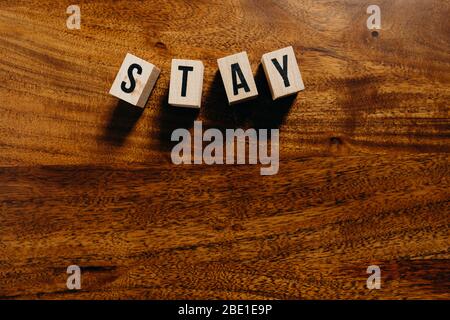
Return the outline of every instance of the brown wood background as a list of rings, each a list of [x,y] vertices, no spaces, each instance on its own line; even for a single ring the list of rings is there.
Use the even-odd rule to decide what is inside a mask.
[[[65,9],[72,1],[0,0],[0,298],[137,298],[150,299],[199,298],[354,299],[450,298],[449,208],[450,94],[450,4],[448,0],[377,0],[382,12],[382,29],[377,36],[366,29],[366,9],[373,1],[351,0],[332,1],[316,0],[79,1],[82,13],[82,30],[67,30]],[[258,166],[173,166],[170,160],[170,133],[177,127],[191,128],[195,119],[203,121],[204,127],[229,128],[280,128],[280,174],[262,178]],[[145,110],[141,113],[107,94],[126,52],[133,53],[161,67],[163,72]],[[291,45],[295,49],[307,89],[296,97],[273,103],[259,62],[263,53]],[[170,108],[166,103],[171,58],[201,59],[205,64],[204,102],[200,112]],[[228,107],[215,59],[244,50],[248,51],[260,94],[257,100],[233,107]],[[75,263],[82,268],[82,291],[66,290],[66,267]],[[366,290],[367,266],[377,263],[382,269],[382,290]]]

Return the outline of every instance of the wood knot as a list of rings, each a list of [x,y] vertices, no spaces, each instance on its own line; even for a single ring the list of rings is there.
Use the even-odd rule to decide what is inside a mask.
[[[167,49],[167,46],[162,42],[158,41],[157,43],[156,41],[155,47],[162,49]]]
[[[330,144],[332,145],[336,145],[336,146],[344,144],[343,143],[343,142],[341,138],[337,137],[331,137],[330,140]]]

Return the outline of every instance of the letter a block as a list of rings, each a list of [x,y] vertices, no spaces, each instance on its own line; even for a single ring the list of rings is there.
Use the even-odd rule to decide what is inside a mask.
[[[169,104],[173,106],[191,108],[200,108],[203,84],[204,66],[201,61],[174,59],[172,59],[171,70],[169,94]]]
[[[279,50],[264,54],[262,57],[262,64],[266,77],[268,81],[273,100],[294,94],[305,89],[301,74],[297,62],[293,48],[291,46]]]
[[[144,108],[154,86],[160,73],[160,69],[148,62],[128,53],[125,58],[115,79],[110,90],[110,94],[135,106]]]
[[[228,99],[230,105],[258,97],[258,93],[247,54],[245,51],[237,54],[225,57],[217,60],[220,72]]]

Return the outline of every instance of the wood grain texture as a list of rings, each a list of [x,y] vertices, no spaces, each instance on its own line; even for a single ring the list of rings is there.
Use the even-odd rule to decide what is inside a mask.
[[[377,36],[366,29],[367,2],[360,0],[324,1],[314,0],[79,1],[82,15],[81,30],[68,30],[65,25],[67,1],[0,1],[0,298],[28,298],[109,299],[118,298],[169,299],[177,298],[376,299],[450,299],[449,161],[450,123],[450,2],[446,0],[380,0],[382,28]],[[183,127],[192,130],[193,120],[202,120],[205,128],[280,128],[280,172],[275,176],[261,177],[258,166],[173,166],[170,160],[172,130]],[[135,110],[107,93],[127,51],[160,66],[162,73],[144,111]],[[296,96],[272,102],[260,61],[262,54],[291,45],[296,52],[306,89]],[[171,58],[202,60],[206,67],[201,111],[171,108],[167,102]],[[216,59],[245,50],[249,55],[260,96],[255,100],[230,108],[217,68]],[[82,267],[82,290],[75,292],[66,290],[66,267],[73,263]],[[382,290],[366,290],[367,266],[378,263],[382,270]]]

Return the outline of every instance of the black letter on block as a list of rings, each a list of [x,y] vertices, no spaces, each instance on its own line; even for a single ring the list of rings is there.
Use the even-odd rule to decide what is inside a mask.
[[[180,66],[179,65],[178,70],[183,71],[182,86],[181,95],[182,97],[186,97],[187,87],[188,72],[192,71],[195,69],[191,66]]]
[[[285,87],[289,87],[290,85],[290,83],[288,77],[288,57],[289,56],[285,55],[283,57],[283,67],[281,67],[279,63],[275,58],[271,60],[277,70],[283,78]]]
[[[137,74],[141,75],[142,73],[142,68],[140,65],[136,64],[133,64],[129,66],[128,71],[128,75],[130,82],[130,87],[128,88],[126,87],[126,83],[124,80],[121,84],[121,89],[126,93],[132,93],[134,90],[136,86],[136,82],[134,77],[133,74],[134,69],[135,69],[137,70]]]
[[[236,63],[231,65],[232,78],[233,86],[233,91],[234,95],[238,95],[238,89],[243,88],[244,88],[245,92],[249,92],[250,90],[249,86],[244,77],[241,69],[238,63]],[[239,77],[241,84],[237,84],[237,76]]]

